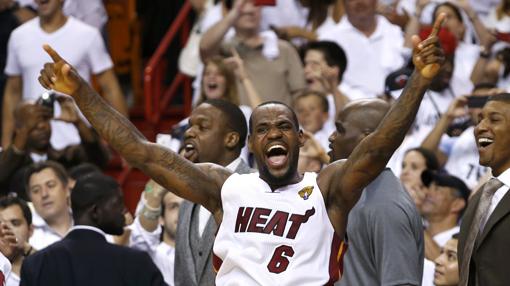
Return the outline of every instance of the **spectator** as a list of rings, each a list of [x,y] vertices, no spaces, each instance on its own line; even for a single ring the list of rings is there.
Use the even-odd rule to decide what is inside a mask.
[[[11,268],[11,264],[9,260],[14,258],[18,254],[19,250],[16,236],[13,232],[7,225],[3,224],[0,229],[0,282],[2,285],[6,282],[6,278],[10,276]]]
[[[397,178],[390,170],[386,169],[372,182],[366,186],[358,201],[349,214],[346,235],[349,239],[349,248],[345,257],[345,267],[343,275],[338,285],[421,285],[423,266],[423,249],[424,245],[421,218],[410,196],[405,192]],[[365,138],[374,132],[389,110],[391,106],[382,100],[372,99],[350,102],[338,115],[336,123],[337,128],[330,138],[332,148],[331,155],[331,161],[349,158],[356,146]]]
[[[344,0],[346,16],[342,18],[337,27],[324,34],[319,40],[332,40],[342,47],[347,55],[348,65],[344,76],[343,83],[348,90],[344,90],[351,100],[369,97],[375,97],[384,93],[384,84],[386,76],[393,71],[401,67],[404,63],[404,41],[403,34],[400,28],[392,24],[382,16],[376,14],[376,0]]]
[[[510,196],[508,192],[510,185],[510,155],[508,146],[510,141],[508,131],[510,127],[510,94],[506,93],[490,97],[479,116],[479,121],[474,130],[480,158],[480,164],[491,168],[493,176],[478,192],[473,195],[467,208],[461,225],[459,239],[459,253],[460,285],[506,285],[510,279],[510,274],[506,265],[510,252],[506,246],[510,238],[508,230],[510,226],[510,217],[506,215],[510,209]]]
[[[476,186],[482,177],[487,173],[488,169],[479,164],[479,158],[475,139],[473,135],[474,127],[472,124],[477,124],[483,105],[471,106],[468,102],[468,97],[463,96],[455,99],[451,104],[446,112],[442,116],[436,125],[422,143],[422,147],[434,152],[447,172],[461,179],[472,189]],[[467,128],[457,137],[451,137],[445,134],[452,124],[455,119],[464,117],[469,113],[469,122],[471,126]],[[490,95],[500,93],[501,89],[497,89],[492,85],[478,85],[474,90],[471,97],[478,97],[482,102]]]
[[[240,157],[240,152],[245,143],[245,139],[247,135],[247,125],[239,108],[232,104],[221,100],[209,100],[197,107],[192,113],[189,127],[186,131],[183,144],[185,149],[184,157],[193,163],[213,163],[225,167],[233,172],[244,174],[252,171]],[[175,266],[175,286],[202,285],[215,285],[215,275],[212,263],[212,248],[216,233],[218,227],[212,214],[205,207],[185,200],[181,205],[177,228]]]
[[[445,244],[441,249],[441,253],[435,261],[434,285],[439,286],[457,286],[459,282],[459,269],[457,252],[458,244],[458,233],[455,233]]]
[[[38,104],[33,104],[25,102],[20,104],[15,111],[15,129],[13,143],[7,149],[0,153],[0,187],[5,194],[9,190],[18,193],[19,196],[26,199],[26,194],[23,184],[19,184],[23,179],[23,175],[27,167],[34,162],[39,162],[49,160],[57,162],[61,164],[66,168],[70,168],[78,165],[84,162],[89,162],[95,164],[100,167],[105,167],[108,161],[108,152],[102,143],[96,132],[81,119],[79,112],[71,99],[62,97],[60,101],[62,108],[61,116],[55,119],[73,124],[79,132],[81,143],[76,145],[71,145],[61,150],[57,150],[51,145],[50,140],[52,132],[50,123],[51,113],[48,109]]]
[[[163,275],[165,282],[170,286],[175,285],[174,280],[175,250],[175,243],[178,218],[179,208],[183,200],[170,192],[169,192],[153,181],[151,179],[146,185],[139,204],[140,210],[137,214],[133,224],[129,227],[131,230],[130,241],[129,243],[130,247],[148,252],[156,265]]]
[[[347,66],[347,59],[344,50],[335,43],[328,41],[309,42],[303,49],[302,56],[304,64],[304,70],[307,88],[311,90],[322,92],[327,94],[329,106],[329,121],[333,124],[337,112],[342,109],[349,100],[345,95],[343,91],[342,79]]]
[[[15,257],[11,258],[12,264],[12,270],[9,276],[6,277],[6,286],[18,286],[20,282],[20,272],[22,264],[25,258],[35,252],[35,250],[29,243],[29,239],[33,232],[32,217],[30,209],[26,202],[23,200],[14,196],[9,196],[7,197],[0,198],[0,221],[8,226],[16,236],[17,240],[17,247],[21,250]]]
[[[469,197],[470,191],[466,185],[459,178],[449,175],[426,170],[421,175],[423,183],[427,188],[426,196],[420,211],[427,222],[427,226],[425,229],[425,257],[433,262],[439,255],[440,249],[453,235],[459,231],[458,224],[461,218]]]
[[[95,74],[106,99],[122,114],[127,115],[127,107],[112,67],[112,62],[105,48],[104,43],[97,29],[89,26],[72,17],[66,17],[62,12],[63,0],[50,0],[46,1],[36,0],[38,7],[38,17],[22,25],[12,32],[8,46],[8,56],[5,71],[7,78],[3,103],[3,123],[2,147],[7,148],[12,142],[12,135],[14,131],[14,111],[19,101],[34,100],[45,91],[36,81],[40,68],[48,58],[39,47],[47,43],[57,46],[69,57],[71,63],[75,65],[85,80],[89,81],[91,73]],[[77,130],[71,124],[60,122],[52,122],[53,129],[52,146],[57,149],[61,149],[70,144],[79,144],[79,136]],[[60,116],[58,107],[56,107],[56,117]]]
[[[65,15],[74,17],[82,22],[94,27],[99,30],[103,35],[106,31],[106,25],[108,20],[108,16],[102,0],[90,0],[85,2],[78,0],[65,0],[64,2],[63,11]]]
[[[421,178],[422,172],[426,170],[439,171],[439,163],[433,152],[426,149],[417,147],[419,148],[413,148],[406,151],[402,164],[402,171],[400,175],[400,179],[406,191],[410,194],[419,210],[421,209],[426,193]]]
[[[31,164],[26,173],[26,181],[28,196],[34,206],[33,219],[34,231],[32,236],[29,241],[32,246],[39,250],[44,248],[53,243],[62,239],[73,225],[69,202],[71,192],[71,188],[69,184],[69,178],[63,166],[55,162],[49,161]]]
[[[255,6],[252,0],[236,0],[234,5],[227,15],[207,31],[203,36],[200,42],[200,54],[203,61],[207,61],[210,57],[222,53],[226,55],[231,53],[232,48],[238,52],[246,67],[246,72],[253,82],[254,86],[262,101],[277,100],[290,104],[292,100],[292,95],[298,90],[304,87],[304,79],[303,70],[297,53],[289,43],[277,39],[273,31],[259,32],[260,22],[260,7]],[[240,89],[241,83],[238,79],[237,84],[241,104],[249,104],[249,97]],[[235,35],[233,39],[226,39],[225,35],[231,27],[235,27]]]
[[[73,217],[76,224],[62,240],[30,256],[24,261],[21,271],[21,285],[52,285],[56,286],[73,285],[107,285],[112,286],[119,285],[165,285],[162,275],[146,253],[108,243],[105,238],[106,234],[119,235],[123,233],[125,207],[120,187],[114,179],[101,174],[93,173],[78,180],[73,190],[71,197]]]
[[[318,91],[304,90],[294,100],[293,106],[298,118],[298,121],[303,130],[309,132],[313,135],[314,139],[318,141],[321,147],[328,152],[330,148],[328,138],[330,134],[334,131],[334,125],[328,121],[329,113],[328,115],[329,104],[326,95]]]

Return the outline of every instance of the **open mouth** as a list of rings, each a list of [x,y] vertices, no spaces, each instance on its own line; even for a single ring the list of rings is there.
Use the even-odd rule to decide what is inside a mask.
[[[287,158],[288,153],[287,148],[284,146],[280,144],[276,144],[271,146],[266,150],[266,152],[267,162],[270,167],[275,168],[279,168],[283,167],[287,163],[288,157]]]
[[[490,146],[494,141],[493,139],[485,137],[480,137],[479,139],[478,137],[478,142],[477,142],[480,149],[484,149]]]
[[[218,89],[218,84],[214,82],[210,82],[212,83],[207,83],[206,86],[209,91],[214,91]]]
[[[185,142],[184,151],[184,157],[189,160],[191,161],[195,161],[194,160],[197,155],[197,149],[193,143],[189,142]]]

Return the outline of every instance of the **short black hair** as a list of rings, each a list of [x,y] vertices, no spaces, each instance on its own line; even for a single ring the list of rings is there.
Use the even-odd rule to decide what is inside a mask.
[[[418,147],[407,150],[405,153],[407,155],[410,151],[415,151],[421,154],[425,159],[425,163],[428,170],[439,171],[440,167],[439,162],[435,154],[431,151],[425,148],[421,147]]]
[[[294,124],[297,131],[299,130],[299,122],[297,118],[297,116],[293,109],[288,105],[282,102],[278,101],[267,101],[257,106],[253,111],[249,119],[249,133],[251,134],[253,130],[252,121],[253,115],[257,109],[264,106],[273,104],[277,105],[281,105],[285,107],[291,112],[292,116],[292,120]]]
[[[10,194],[8,195],[0,198],[0,209],[5,209],[11,206],[15,206],[15,205],[19,206],[22,211],[24,217],[26,221],[29,226],[32,224],[32,214],[30,209],[26,201],[20,198],[15,195]]]
[[[295,106],[298,100],[309,96],[315,96],[319,98],[320,100],[321,105],[322,109],[320,109],[324,112],[328,112],[329,110],[329,104],[326,93],[321,92],[308,89],[304,89],[304,90],[299,91],[298,95],[293,99],[294,106]]]
[[[66,170],[60,163],[53,161],[42,161],[44,162],[39,162],[31,164],[27,169],[25,173],[25,177],[24,180],[26,188],[26,192],[28,193],[28,197],[30,198],[30,191],[29,184],[30,178],[33,174],[38,173],[48,168],[52,170],[63,185],[67,185],[69,181],[69,176]]]
[[[438,15],[436,15],[439,8],[444,6],[449,8],[452,9],[457,19],[462,23],[464,23],[464,21],[460,10],[458,6],[450,2],[444,2],[439,4],[435,7],[432,16],[433,14],[433,19],[432,23],[434,23]]]
[[[90,173],[78,179],[71,193],[71,206],[73,213],[73,217],[76,222],[85,211],[91,206],[102,202],[109,198],[113,197],[119,193],[120,185],[115,179],[101,173]]]
[[[501,101],[505,102],[510,103],[510,93],[502,93],[494,95],[493,95],[489,97],[487,101]]]
[[[314,41],[316,42],[311,42],[306,45],[302,50],[302,57],[304,61],[306,54],[309,50],[315,50],[321,52],[326,62],[329,66],[338,67],[339,71],[338,80],[341,82],[345,71],[347,67],[347,57],[344,50],[340,46],[334,42],[330,41]]]
[[[228,101],[221,99],[208,99],[203,102],[211,105],[220,110],[224,114],[227,125],[231,130],[238,133],[240,138],[238,145],[239,149],[243,148],[245,144],[247,135],[247,124],[246,119],[243,113],[240,108],[236,105]]]
[[[69,169],[68,173],[70,177],[71,178],[75,180],[76,180],[81,177],[91,173],[101,173],[101,169],[98,166],[91,163],[85,162],[73,167]]]

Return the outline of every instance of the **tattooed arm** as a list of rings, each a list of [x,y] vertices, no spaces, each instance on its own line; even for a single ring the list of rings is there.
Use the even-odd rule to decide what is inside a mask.
[[[106,103],[104,99],[97,94],[90,85],[81,78],[75,70],[50,47],[46,45],[44,48],[53,60],[53,63],[46,63],[39,78],[40,83],[46,88],[55,90],[72,96],[80,109],[92,125],[103,138],[132,165],[140,169],[165,188],[174,191],[178,196],[202,205],[215,214],[221,211],[220,190],[223,183],[230,174],[228,170],[216,165],[207,165],[197,166],[168,149],[160,145],[149,142],[136,128],[131,122]]]
[[[437,34],[445,15],[441,15],[436,22],[431,36],[422,42],[418,37],[413,38],[415,47],[413,58],[415,66],[415,71],[409,80],[402,94],[375,131],[363,139],[353,151],[346,161],[333,163],[324,170],[319,178],[320,189],[325,193],[325,198],[331,222],[341,222],[357,201],[363,189],[380,174],[395,151],[402,142],[408,130],[413,122],[423,96],[433,77],[437,74],[444,57],[442,51],[439,47]],[[335,226],[335,230],[342,230],[340,223]]]

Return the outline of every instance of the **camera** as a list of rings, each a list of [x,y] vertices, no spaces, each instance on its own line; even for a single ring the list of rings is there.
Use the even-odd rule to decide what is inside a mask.
[[[44,106],[50,109],[53,114],[54,107],[54,103],[56,99],[56,94],[53,92],[43,92],[37,101],[37,104]]]

